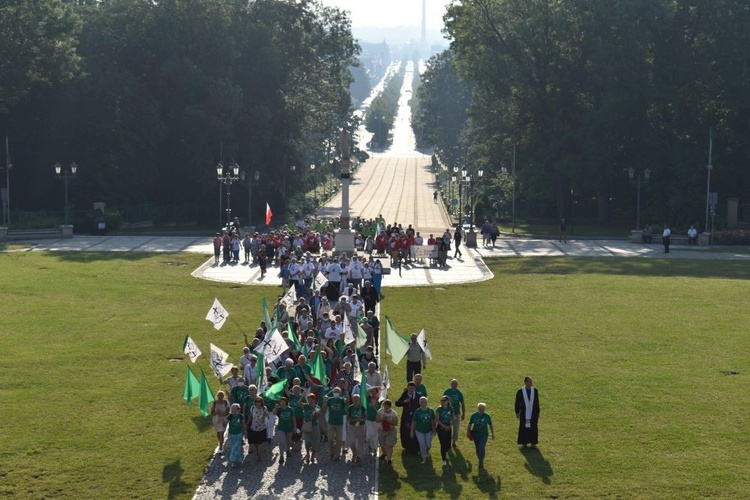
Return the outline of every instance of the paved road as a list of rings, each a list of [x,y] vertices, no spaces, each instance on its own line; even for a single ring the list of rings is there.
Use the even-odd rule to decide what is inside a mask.
[[[412,81],[414,77],[414,64],[410,61],[406,67],[404,80],[399,101],[399,110],[394,123],[392,144],[386,152],[373,152],[372,157],[357,169],[350,190],[350,211],[353,217],[374,218],[382,214],[387,223],[400,223],[405,228],[410,224],[427,239],[430,233],[442,234],[449,225],[449,220],[442,206],[433,202],[432,195],[436,188],[431,170],[431,156],[415,150],[415,139],[410,125],[411,109],[408,104],[411,97]],[[317,212],[324,217],[340,216],[341,211],[341,193],[339,193]],[[360,143],[366,143],[370,135],[361,129],[358,133]]]

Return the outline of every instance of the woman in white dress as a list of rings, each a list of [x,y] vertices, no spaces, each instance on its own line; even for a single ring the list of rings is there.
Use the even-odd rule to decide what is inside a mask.
[[[212,420],[215,431],[216,430],[219,449],[218,453],[220,456],[223,452],[224,442],[224,435],[226,430],[227,420],[227,416],[229,412],[229,405],[225,398],[225,395],[223,391],[217,391],[216,399],[212,404],[210,413],[212,416]]]

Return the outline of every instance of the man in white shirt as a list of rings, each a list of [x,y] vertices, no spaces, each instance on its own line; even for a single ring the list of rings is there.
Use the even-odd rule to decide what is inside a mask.
[[[325,340],[332,339],[335,341],[338,340],[341,335],[341,329],[337,322],[335,318],[331,320],[330,325],[325,332]]]
[[[253,355],[251,355],[249,363],[245,365],[243,373],[243,377],[245,380],[245,382],[248,386],[256,383],[257,358]]]
[[[302,277],[304,289],[306,294],[309,292],[311,293],[313,280],[316,269],[315,263],[311,257],[306,257],[305,262],[302,267]]]
[[[348,270],[349,272],[349,284],[353,285],[358,292],[361,288],[363,275],[363,267],[357,256],[353,256]]]
[[[250,350],[248,347],[244,347],[243,350],[243,354],[239,361],[238,360],[239,370],[244,370],[245,366],[250,362],[251,358]]]
[[[664,253],[669,253],[671,231],[668,225],[666,223],[665,225],[662,236],[662,240],[664,248]]]
[[[369,362],[366,373],[366,382],[368,386],[375,388],[380,388],[382,385],[382,378],[380,374],[377,370],[377,365],[373,362]]]
[[[327,295],[330,301],[334,301],[338,300],[339,296],[341,279],[342,269],[338,262],[334,260],[327,266],[328,280]]]
[[[290,286],[294,286],[297,293],[299,296],[299,286],[302,270],[301,266],[298,263],[296,258],[292,258],[291,263],[289,267],[289,276]]]

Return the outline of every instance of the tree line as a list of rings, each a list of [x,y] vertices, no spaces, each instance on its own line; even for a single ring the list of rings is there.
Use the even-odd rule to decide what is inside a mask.
[[[340,10],[324,6],[317,0],[209,0],[195,1],[169,0],[154,2],[146,0],[20,0],[7,2],[0,12],[0,129],[9,139],[13,168],[11,172],[13,208],[52,209],[62,205],[52,168],[53,163],[78,163],[78,175],[71,187],[71,199],[76,208],[90,207],[91,202],[102,201],[111,204],[196,204],[213,207],[204,220],[214,222],[217,187],[215,164],[238,164],[250,179],[256,171],[260,174],[253,199],[254,212],[260,214],[268,200],[276,213],[284,213],[288,195],[304,187],[309,163],[328,165],[337,147],[338,132],[351,118],[350,66],[356,66],[359,48],[352,36],[349,18]],[[247,206],[246,190],[233,189],[232,205]]]
[[[488,187],[495,189],[486,202],[506,200],[510,185],[516,185],[516,198],[545,203],[549,213],[561,218],[571,213],[573,203],[595,203],[599,223],[635,219],[636,188],[629,182],[628,169],[633,168],[635,178],[649,169],[649,182],[642,187],[642,221],[688,225],[698,220],[703,231],[709,156],[709,135],[713,138],[711,191],[718,191],[722,205],[727,197],[745,197],[750,186],[750,143],[750,110],[747,48],[750,44],[750,4],[737,0],[630,0],[626,1],[466,0],[451,2],[444,17],[446,34],[451,38],[451,50],[430,59],[420,90],[420,114],[416,119],[444,163],[474,170],[483,166]],[[508,178],[514,144],[517,158],[515,183]]]

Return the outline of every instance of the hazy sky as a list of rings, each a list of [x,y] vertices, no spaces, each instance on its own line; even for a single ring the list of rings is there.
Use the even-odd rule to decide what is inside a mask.
[[[422,0],[322,0],[323,4],[334,6],[351,12],[353,28],[372,27],[421,26],[421,15]],[[443,27],[442,18],[446,6],[450,0],[427,0],[427,13],[426,18],[428,30],[439,30]]]

